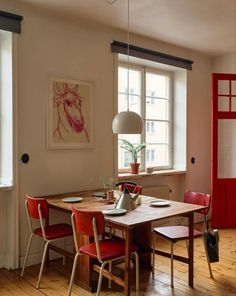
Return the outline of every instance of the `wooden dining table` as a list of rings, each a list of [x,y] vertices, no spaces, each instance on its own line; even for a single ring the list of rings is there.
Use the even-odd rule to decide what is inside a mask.
[[[130,280],[131,276],[130,267],[130,249],[131,243],[135,243],[138,247],[140,252],[140,262],[150,268],[151,268],[152,238],[152,222],[170,217],[179,216],[183,216],[187,217],[189,226],[189,248],[188,257],[175,256],[174,258],[187,264],[188,264],[188,284],[193,287],[194,259],[193,227],[194,225],[194,213],[206,207],[203,206],[195,205],[171,200],[169,205],[164,207],[157,207],[151,206],[151,201],[156,200],[155,197],[141,195],[142,202],[136,209],[128,212],[124,215],[120,216],[113,216],[105,215],[106,226],[107,225],[113,228],[119,229],[125,234],[125,277],[123,282],[121,279],[120,283],[124,288],[126,296],[130,296]],[[112,209],[116,205],[107,203],[103,198],[94,196],[94,194],[98,190],[86,191],[58,194],[43,197],[47,199],[50,208],[71,214],[72,208],[73,206],[82,210],[97,210],[101,211],[107,209]],[[82,269],[78,273],[78,283],[83,287],[91,291],[94,291],[95,286],[92,280],[92,268],[88,256],[81,256],[78,269]],[[81,197],[84,199],[77,203],[68,203],[62,200],[64,197]],[[80,237],[80,243],[83,244],[88,242],[85,237]],[[162,252],[162,255],[169,257],[169,254]]]

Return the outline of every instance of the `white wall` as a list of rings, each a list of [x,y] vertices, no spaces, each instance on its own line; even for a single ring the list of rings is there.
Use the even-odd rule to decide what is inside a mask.
[[[67,192],[99,187],[99,176],[109,177],[113,175],[114,167],[113,158],[115,149],[111,127],[114,110],[113,103],[113,56],[110,49],[110,42],[114,39],[122,41],[126,41],[126,33],[101,26],[69,21],[48,14],[39,10],[32,10],[27,6],[12,0],[1,0],[1,9],[25,16],[22,25],[22,33],[18,39],[18,138],[19,143],[16,158],[19,171],[19,184],[20,224],[20,255],[24,255],[28,234],[28,228],[24,208],[24,198],[26,191],[34,196],[54,193]],[[133,44],[185,58],[194,60],[193,70],[188,73],[187,81],[188,85],[187,102],[188,118],[187,127],[187,161],[188,165],[187,186],[185,182],[185,176],[181,175],[153,177],[145,181],[148,185],[157,184],[169,184],[177,196],[181,198],[185,188],[202,191],[209,191],[210,185],[210,85],[211,59],[199,53],[141,37],[134,34],[131,38]],[[93,115],[94,129],[94,148],[89,150],[46,150],[46,118],[45,107],[48,97],[48,79],[51,76],[92,82],[94,87],[94,111]],[[29,154],[30,160],[28,164],[20,164],[20,155],[25,152]],[[190,165],[189,161],[190,156],[196,156],[196,165]],[[41,251],[41,246],[34,244],[33,254]],[[0,219],[0,225],[5,222]]]
[[[187,109],[187,170],[188,170],[186,186],[190,190],[206,192],[210,193],[210,168],[211,128],[211,81],[212,61],[205,57],[200,57],[196,55],[194,58],[193,71],[188,72]],[[191,164],[191,157],[195,157],[195,163]]]

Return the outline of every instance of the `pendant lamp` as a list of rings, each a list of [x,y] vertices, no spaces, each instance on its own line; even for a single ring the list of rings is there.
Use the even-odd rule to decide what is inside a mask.
[[[139,114],[135,112],[129,110],[129,23],[130,25],[129,18],[129,0],[127,0],[128,2],[128,20],[127,41],[127,51],[128,63],[127,84],[127,110],[125,111],[119,112],[114,118],[112,124],[112,129],[114,134],[141,134],[143,129],[143,121]]]

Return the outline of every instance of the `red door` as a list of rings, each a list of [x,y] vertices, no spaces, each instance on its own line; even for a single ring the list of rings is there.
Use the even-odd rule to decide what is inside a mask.
[[[212,195],[213,199],[212,218],[212,226],[215,228],[229,228],[236,227],[236,74],[213,74],[213,105],[212,119],[213,123],[212,128]]]

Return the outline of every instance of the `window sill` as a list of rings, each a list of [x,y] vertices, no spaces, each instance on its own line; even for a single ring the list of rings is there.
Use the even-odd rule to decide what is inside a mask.
[[[169,176],[179,174],[186,174],[186,170],[161,170],[159,171],[155,171],[151,173],[143,172],[141,172],[137,174],[123,173],[119,173],[118,176],[118,180],[133,179],[145,177],[160,176]]]
[[[11,184],[0,184],[0,190],[9,190],[13,189],[13,185]]]

